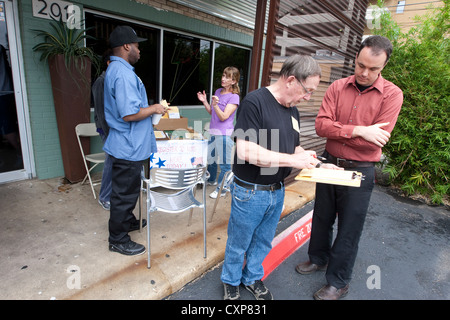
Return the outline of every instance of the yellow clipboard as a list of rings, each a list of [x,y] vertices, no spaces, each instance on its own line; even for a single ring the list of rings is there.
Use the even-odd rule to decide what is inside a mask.
[[[302,169],[299,174],[294,179],[297,180],[315,182],[339,185],[356,187],[360,187],[363,176],[361,172],[353,171],[335,170],[331,169],[319,168],[315,168],[311,169]]]

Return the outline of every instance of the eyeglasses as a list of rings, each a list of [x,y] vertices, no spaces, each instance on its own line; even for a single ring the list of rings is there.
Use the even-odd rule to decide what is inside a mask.
[[[296,79],[300,84],[306,93],[305,92],[305,96],[309,96],[308,95],[312,96],[314,93],[314,91],[308,91],[308,89],[304,86],[302,82],[296,78]]]

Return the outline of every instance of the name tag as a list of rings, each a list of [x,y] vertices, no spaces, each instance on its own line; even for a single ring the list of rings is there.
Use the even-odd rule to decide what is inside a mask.
[[[299,125],[298,120],[297,120],[293,117],[291,116],[292,123],[293,129],[299,133],[300,133]]]

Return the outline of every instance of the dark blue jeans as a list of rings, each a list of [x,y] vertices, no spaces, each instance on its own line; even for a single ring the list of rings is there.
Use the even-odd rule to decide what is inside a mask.
[[[112,190],[112,162],[111,157],[109,154],[105,153],[105,159],[103,171],[102,176],[101,186],[99,194],[99,200],[107,202],[109,203]],[[106,140],[106,136],[104,134],[100,134],[102,140],[104,144]]]
[[[358,171],[365,175],[365,180],[363,180],[360,187],[351,187],[317,183],[311,235],[308,252],[311,262],[320,265],[328,265],[326,273],[326,277],[328,284],[337,288],[341,288],[347,285],[351,279],[354,264],[357,254],[359,241],[361,236],[374,184],[374,167],[366,168],[355,168],[351,171]],[[337,234],[333,243],[333,227],[336,217],[338,218]]]

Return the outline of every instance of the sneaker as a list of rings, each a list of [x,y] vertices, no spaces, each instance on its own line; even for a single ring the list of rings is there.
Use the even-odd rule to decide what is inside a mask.
[[[211,181],[207,180],[207,185],[214,186],[216,186],[218,184],[217,181]]]
[[[254,284],[247,286],[245,286],[246,289],[252,293],[257,300],[273,300],[273,296],[261,280],[257,280]]]
[[[209,196],[210,198],[215,199],[217,198],[218,194],[218,190],[214,190]],[[222,190],[221,197],[224,197],[226,194],[226,190],[225,192],[223,191]]]
[[[240,297],[239,286],[234,286],[224,283],[223,282],[224,288],[224,300],[240,300]]]
[[[125,255],[131,256],[138,255],[145,253],[145,247],[142,245],[135,242],[131,240],[129,240],[129,241],[125,243],[113,244],[109,243],[109,250],[113,252],[117,252],[122,254]]]
[[[110,202],[108,201],[103,201],[99,199],[98,202],[103,208],[103,209],[108,210],[110,210]]]

